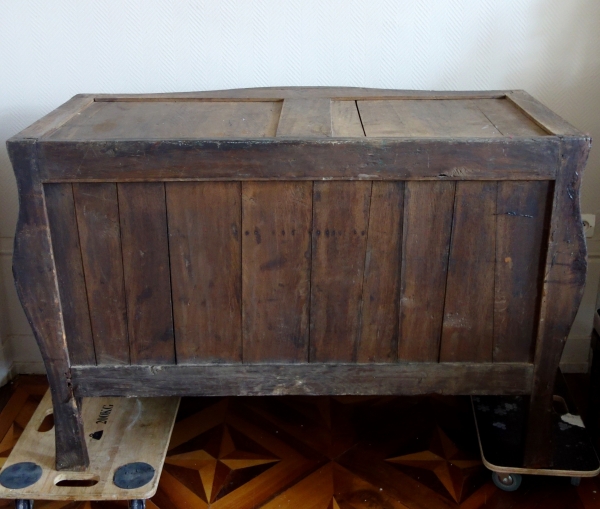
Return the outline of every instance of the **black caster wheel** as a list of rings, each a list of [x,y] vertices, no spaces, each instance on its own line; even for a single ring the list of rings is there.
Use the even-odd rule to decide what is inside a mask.
[[[571,477],[571,481],[570,479],[571,485],[575,486],[579,486],[581,481],[581,477]]]
[[[145,509],[146,504],[146,500],[142,499],[136,499],[134,500],[129,500],[129,509]]]
[[[32,509],[34,501],[33,500],[25,499],[15,499],[15,509]]]
[[[516,491],[520,486],[522,482],[522,476],[519,474],[514,474],[492,472],[492,479],[495,485],[500,489],[507,492]]]

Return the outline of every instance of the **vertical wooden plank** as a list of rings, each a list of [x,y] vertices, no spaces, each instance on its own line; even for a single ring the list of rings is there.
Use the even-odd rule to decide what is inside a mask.
[[[361,333],[357,353],[357,362],[393,362],[397,360],[398,348],[399,298],[402,240],[402,232],[404,197],[404,182],[373,182],[372,187],[362,298]]]
[[[411,181],[406,183],[403,237],[400,312],[400,334],[398,350],[398,359],[405,361],[437,362],[439,357],[444,308],[448,262],[455,194],[455,183],[439,181]]]
[[[175,355],[171,298],[165,191],[163,183],[118,183],[118,192],[125,286],[126,296],[131,364],[175,364]]]
[[[541,294],[543,258],[545,251],[542,247],[545,231],[546,213],[549,201],[550,183],[546,181],[516,182],[517,181],[498,182],[494,322],[494,343],[493,358],[494,362],[532,362],[538,316],[539,300]]]
[[[96,356],[98,365],[129,364],[129,346],[127,334],[127,319],[123,273],[118,201],[116,183],[98,183],[88,184],[80,183],[73,186],[82,255]]]
[[[56,267],[66,339],[71,363],[75,365],[95,365],[96,361],[86,290],[86,285],[82,266],[81,253],[71,184],[46,184],[44,188],[46,205],[52,240],[52,246]]]
[[[41,352],[49,381],[51,385],[55,427],[55,470],[84,470],[90,465],[81,413],[74,395],[71,377],[71,367],[61,304],[55,258],[52,254],[52,241],[43,187],[39,174],[39,163],[37,159],[37,142],[33,139],[20,139],[12,138],[7,143],[8,152],[17,181],[20,207],[15,237],[13,260],[13,271],[16,290]],[[65,111],[74,114],[84,99],[87,103],[89,98],[78,97],[65,104]],[[35,137],[36,127],[46,124],[41,121],[28,129],[29,135]],[[46,118],[53,119],[54,112]]]
[[[240,362],[242,358],[241,315],[241,219],[240,182],[198,182],[174,183],[166,183],[174,319],[177,360],[178,364],[189,364],[207,362]]]
[[[242,187],[243,227],[242,261],[243,287],[243,358],[245,363],[274,361],[295,362],[308,362],[309,329],[308,313],[309,307],[311,243],[310,231],[312,216],[312,182],[243,182]]]
[[[442,362],[492,362],[495,256],[497,182],[487,182],[461,181],[456,183],[455,206],[447,281],[440,358]]]
[[[358,357],[358,346],[361,327],[361,310],[364,266],[366,251],[369,211],[372,183],[367,181],[339,182],[314,182],[313,210],[310,333],[310,362],[356,362]]]

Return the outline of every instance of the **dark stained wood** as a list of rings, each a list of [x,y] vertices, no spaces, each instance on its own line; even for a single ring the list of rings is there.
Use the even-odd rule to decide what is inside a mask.
[[[7,143],[9,156],[15,172],[20,199],[20,207],[13,254],[13,270],[17,292],[41,352],[52,389],[56,442],[56,470],[83,470],[90,464],[86,446],[81,415],[76,403],[70,377],[70,364],[61,309],[56,270],[52,254],[52,245],[49,225],[45,208],[43,189],[39,179],[36,157],[36,141],[12,139]],[[73,114],[81,107],[83,102],[74,100],[65,108]]]
[[[531,386],[532,364],[498,363],[488,365],[480,363],[373,363],[369,364],[305,364],[229,365],[99,367],[73,367],[73,382],[77,396],[125,396],[152,397],[177,395],[181,396],[272,395],[323,395],[413,395],[433,393],[444,394],[495,394],[499,392],[508,395],[528,394]]]
[[[516,90],[506,94],[506,98],[512,102],[526,115],[535,123],[549,133],[557,135],[572,136],[581,136],[584,134],[555,113],[542,104],[525,91],[521,90]]]
[[[455,182],[407,182],[406,187],[404,214],[400,311],[400,333],[398,349],[398,358],[402,360],[436,362],[439,358],[448,265],[449,248],[454,204]]]
[[[444,140],[430,139],[406,139],[380,140],[354,137],[347,139],[316,138],[309,140],[278,139],[274,140],[239,140],[205,141],[201,140],[137,141],[39,142],[40,164],[43,179],[51,181],[144,181],[177,179],[220,180],[320,180],[324,178],[348,180],[378,180],[445,179],[466,180],[490,179],[507,180],[546,180],[555,178],[558,151],[558,140],[552,136],[541,139],[508,138]]]
[[[121,244],[121,235],[119,221],[119,210],[116,183],[105,184],[77,184],[73,185],[82,255],[89,306],[97,363],[101,365],[120,364],[129,364],[129,348]],[[77,365],[86,363],[72,361]]]
[[[310,318],[310,362],[349,362],[357,360],[361,328],[361,313],[368,224],[372,182],[315,182],[313,197],[313,219]]]
[[[330,137],[332,134],[332,129],[330,103],[330,99],[285,99],[282,108],[277,131],[277,137],[287,136],[292,137]]]
[[[15,251],[16,285],[46,362],[55,404],[58,468],[85,468],[86,453],[77,400],[73,394],[72,373],[77,372],[78,383],[107,384],[132,395],[161,390],[275,394],[287,391],[311,394],[345,391],[392,393],[514,391],[531,395],[527,460],[531,464],[545,464],[553,381],[565,338],[579,303],[585,272],[585,253],[578,207],[579,181],[589,147],[589,139],[523,92],[435,93],[328,88],[288,88],[147,96],[79,96],[8,141],[22,202]],[[292,249],[296,266],[310,265],[309,360],[322,365],[292,364],[286,359],[260,365],[263,347],[249,366],[229,359],[190,357],[195,366],[178,366],[172,320],[170,251],[165,185],[199,186],[216,182],[239,189],[270,185],[314,187],[312,216],[305,221],[312,237],[309,250]],[[67,341],[68,306],[61,310],[57,275],[44,200],[43,185],[97,184],[117,189],[127,324],[132,366],[71,366]],[[222,287],[223,293],[239,298],[254,287],[268,298],[275,311],[252,325],[254,337],[286,337],[268,330],[286,312],[285,325],[306,324],[302,290],[273,296],[268,291],[283,271],[278,269],[265,278],[256,277],[241,293]],[[88,297],[96,281],[86,253],[101,237],[91,228],[79,238]],[[551,220],[535,190],[553,192]],[[260,266],[283,248],[277,243],[267,251],[254,253]],[[226,270],[228,257],[212,252],[211,270]],[[536,265],[548,250],[543,286],[534,277]],[[188,232],[170,240],[200,249]],[[228,276],[241,282],[245,251],[239,249],[239,269]],[[216,196],[214,225],[228,217]],[[193,204],[190,223],[211,218]],[[94,308],[90,314],[95,343],[103,346],[96,329]],[[218,331],[241,322],[242,309]],[[397,340],[399,360],[420,359],[419,364],[394,363]],[[202,300],[187,311],[197,318],[202,314]],[[112,244],[101,256],[120,251],[113,231]],[[535,356],[524,356],[531,346],[531,330],[536,335]],[[172,200],[184,219],[188,202]],[[265,226],[279,220],[254,211]],[[58,246],[56,266],[67,263]],[[404,186],[405,211],[400,207],[400,186]],[[439,311],[430,302],[445,305],[442,324]],[[385,189],[393,193],[387,199],[376,198]],[[85,216],[76,208],[79,230]],[[432,199],[420,187],[437,190]],[[355,363],[343,368],[330,366],[340,362]],[[76,238],[66,243],[75,254]],[[497,362],[508,352],[510,363]],[[534,365],[514,361],[533,359]],[[192,340],[192,351],[202,341]],[[535,203],[537,215],[528,213]]]
[[[96,358],[86,291],[75,211],[72,184],[48,184],[44,188],[46,207],[52,240],[52,245],[60,294],[65,333],[71,364],[96,365]]]
[[[110,103],[96,102],[89,106],[79,115],[73,118],[45,138],[51,140],[69,140],[92,139],[99,140],[122,139],[202,138],[238,138],[249,137],[258,138],[275,136],[277,125],[281,110],[281,101],[265,102],[196,102],[116,102]]]
[[[398,342],[400,272],[402,257],[402,231],[404,204],[404,182],[373,182],[372,187],[362,292],[361,327],[357,350],[357,362],[393,362],[397,360]]]
[[[494,286],[495,262],[497,182],[457,182],[456,187],[455,202],[445,299],[444,316],[440,354],[440,362],[492,362],[493,340]]]
[[[470,101],[474,107],[478,108],[488,119],[501,134],[505,136],[544,136],[548,134],[545,130],[524,114],[516,104],[509,100],[484,99]]]
[[[561,166],[559,176],[555,184],[548,248],[545,265],[540,318],[534,359],[535,367],[528,421],[528,435],[524,462],[527,467],[538,467],[551,465],[553,452],[551,421],[554,383],[558,366],[567,337],[583,295],[587,270],[586,247],[580,210],[579,193],[583,171],[589,154],[591,139],[583,137],[564,137],[561,143]]]
[[[242,185],[243,225],[243,267],[243,358],[245,363],[281,361],[288,362],[308,362],[311,240],[312,202],[312,183],[306,182],[283,183],[277,182],[253,183],[245,181]]]
[[[551,199],[549,182],[498,182],[497,211],[495,295],[493,324],[494,330],[494,341],[493,362],[532,362],[542,283],[542,271],[545,253],[543,242],[547,234],[546,223],[546,213]]]
[[[144,184],[118,184],[118,193],[125,287],[127,304],[128,332],[131,364],[175,364],[175,351],[171,299],[166,209],[164,183],[146,183]]]
[[[241,305],[241,187],[239,183],[205,182],[201,183],[166,183],[173,307],[177,362],[183,364],[206,362],[242,362]]]

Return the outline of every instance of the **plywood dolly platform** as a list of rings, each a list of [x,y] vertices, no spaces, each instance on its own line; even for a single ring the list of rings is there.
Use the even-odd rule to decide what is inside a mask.
[[[527,401],[523,396],[494,396],[472,397],[473,410],[476,424],[482,461],[487,468],[492,471],[492,478],[497,487],[505,491],[516,491],[521,484],[522,475],[540,475],[570,477],[572,485],[579,485],[581,477],[594,477],[600,473],[600,463],[587,431],[570,396],[562,374],[560,372],[555,386],[552,441],[547,446],[553,450],[552,466],[545,468],[527,468],[523,466],[523,453],[526,429]]]
[[[49,390],[43,398],[0,472],[0,498],[15,499],[16,509],[31,509],[34,500],[128,500],[131,509],[144,509],[146,500],[156,492],[180,401],[179,397],[143,398],[84,398],[82,402],[83,422],[90,459],[90,465],[84,472],[55,471],[55,440],[53,427],[51,394]]]

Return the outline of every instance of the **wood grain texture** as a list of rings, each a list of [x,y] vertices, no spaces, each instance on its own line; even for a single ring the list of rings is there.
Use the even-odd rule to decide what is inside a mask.
[[[55,464],[57,470],[84,470],[89,463],[80,411],[73,393],[70,377],[70,362],[61,308],[56,270],[52,254],[52,245],[42,186],[39,179],[35,141],[10,139],[7,144],[9,156],[15,173],[20,199],[20,206],[13,255],[13,268],[16,290],[41,352],[49,381],[52,385],[52,393],[55,427]],[[77,101],[70,104],[72,115],[79,109],[80,105]]]
[[[128,332],[131,364],[175,364],[175,351],[171,299],[171,285],[170,281],[167,224],[164,183],[147,183],[145,184],[118,184],[118,191],[124,272],[128,322]]]
[[[73,184],[79,233],[89,306],[97,363],[101,365],[106,364],[129,364],[129,348],[127,326],[127,315],[123,271],[119,217],[119,209],[116,184]]]
[[[356,362],[361,328],[361,316],[363,283],[372,182],[314,182],[313,213],[310,324],[310,362]]]
[[[408,361],[424,361],[436,362],[439,358],[446,288],[446,283],[455,193],[455,182],[407,182],[406,186],[403,233],[401,289],[400,308],[400,333],[397,358]]]
[[[201,183],[166,183],[173,306],[177,362],[183,364],[206,362],[242,362],[241,301],[241,187],[239,183],[205,182]]]
[[[491,483],[486,460],[480,456],[469,398],[431,395],[416,400],[411,397],[309,397],[195,398],[182,401],[156,494],[146,502],[149,509],[164,508],[244,509],[319,508],[337,505],[342,508],[362,506],[367,499],[375,508],[400,509],[450,509],[457,506],[469,509],[497,509],[541,507],[545,509],[597,509],[598,477],[583,479],[580,487],[572,487],[568,481],[544,475],[527,478],[527,487],[515,494],[503,492]],[[25,425],[47,385],[31,386],[28,377],[20,377],[18,391],[25,395],[25,402],[15,394],[0,414],[0,422],[9,425],[0,434],[7,447],[12,445],[14,430]],[[109,509],[116,505],[113,501],[91,502],[95,509]],[[594,475],[587,464],[585,475]],[[37,500],[38,505],[51,505]],[[201,463],[192,458],[204,458]],[[67,501],[52,506],[66,505]]]
[[[562,141],[559,176],[555,184],[548,247],[545,265],[540,318],[534,357],[535,366],[528,422],[528,435],[524,461],[527,467],[538,467],[551,465],[554,446],[551,433],[552,398],[556,373],[566,340],[582,298],[587,270],[586,249],[579,199],[581,180],[591,145],[590,138],[574,137],[564,137]]]
[[[365,135],[362,125],[357,106],[356,101],[331,101],[331,114],[332,136],[343,137],[354,137],[363,138]]]
[[[492,362],[493,354],[493,324],[495,259],[497,182],[458,182],[456,186],[455,202],[447,280],[440,357],[440,362]]]
[[[506,93],[506,98],[512,102],[526,115],[538,125],[547,132],[555,135],[568,136],[583,136],[582,132],[578,130],[570,124],[526,92],[522,90],[517,90]]]
[[[362,293],[361,328],[357,350],[357,362],[393,362],[397,360],[398,352],[398,341],[400,272],[402,257],[402,231],[404,207],[404,182],[373,182],[372,188]]]
[[[229,365],[98,367],[73,367],[73,382],[77,396],[125,396],[152,397],[178,395],[183,396],[209,396],[307,395],[414,395],[434,393],[463,395],[480,394],[527,394],[531,388],[532,364],[498,363],[488,365],[480,363],[374,363],[370,364],[313,364]]]
[[[467,366],[468,374],[431,367],[397,379],[397,372],[388,372],[391,383],[375,374],[389,358],[360,373],[356,390],[425,391],[474,391],[487,384],[504,364],[491,362],[502,358],[503,334],[520,343],[509,354],[525,360],[526,341],[516,338],[531,326],[532,309],[517,304],[520,298],[540,305],[534,360],[534,381],[525,392],[532,393],[527,457],[530,464],[543,463],[554,376],[562,347],[580,299],[586,265],[578,206],[579,179],[589,148],[589,139],[523,92],[467,94],[308,88],[122,97],[78,97],[8,142],[22,201],[15,251],[15,273],[18,290],[44,356],[53,391],[59,468],[84,468],[87,460],[80,413],[72,387],[72,368],[70,364],[56,271],[42,185],[105,184],[117,186],[129,338],[132,342],[132,362],[142,364],[139,373],[159,373],[161,363],[176,363],[173,332],[165,181],[178,181],[183,186],[212,181],[256,186],[268,180],[290,185],[315,180],[311,254],[310,331],[309,360],[319,363],[357,362],[365,345],[367,362],[382,353],[380,339],[393,336],[393,321],[400,320],[398,356],[403,360],[404,298],[410,288],[403,286],[400,313],[394,307],[394,235],[375,243],[378,233],[370,227],[396,223],[396,211],[371,201],[373,190],[405,180],[405,208],[410,208],[412,184],[442,184],[456,189],[454,221],[444,234],[451,234],[440,365],[456,360]],[[531,289],[532,265],[539,228],[519,223],[531,218],[511,215],[543,202],[511,195],[511,185],[525,193],[537,186],[555,189],[544,284]],[[305,379],[283,377],[283,361],[274,367],[253,365],[269,383],[268,391],[301,390]],[[180,379],[168,389],[193,386],[207,372],[187,370],[191,366],[172,366],[183,369]],[[427,352],[416,352],[435,363],[435,319],[427,322]],[[313,394],[338,382],[322,371],[317,382],[307,381]],[[403,243],[421,227],[405,214],[401,226]],[[357,101],[380,109],[375,118],[367,119],[351,105]],[[257,380],[242,373],[243,385],[230,384],[231,390],[251,391]],[[133,366],[115,390],[136,384],[137,368]],[[379,138],[361,137],[358,123],[371,125]],[[443,234],[426,231],[423,238],[432,238],[444,248]],[[349,385],[354,379],[341,372],[330,375]],[[495,381],[497,390],[510,390],[511,380]],[[508,234],[513,222],[531,233]],[[286,100],[292,116],[274,113]],[[210,386],[230,383],[208,373]],[[343,235],[355,227],[360,234],[350,241]],[[369,307],[373,294],[381,294],[380,305]],[[317,203],[318,191],[327,194],[327,205]],[[110,126],[113,113],[128,119]],[[416,256],[411,274],[423,270]],[[443,210],[448,196],[433,203]],[[542,233],[539,251],[545,250],[546,233]],[[194,112],[209,112],[195,123]],[[253,112],[250,119],[230,112]],[[426,305],[425,293],[418,295],[419,305]],[[405,285],[406,266],[398,281]],[[78,367],[84,369],[109,369],[105,366]],[[111,377],[110,371],[90,371]],[[496,336],[490,325],[496,318]]]
[[[476,106],[476,101],[448,100],[388,100],[384,101],[357,101],[358,106],[366,137],[450,137],[454,138],[469,137],[480,137],[491,138],[503,136],[490,121]]]
[[[41,141],[39,147],[42,177],[49,181],[160,181],[172,179],[216,180],[320,180],[324,178],[344,180],[408,180],[412,179],[457,180],[549,180],[555,177],[558,152],[558,140],[554,137],[535,139],[502,137],[487,139],[362,139],[357,137],[345,139],[317,138],[309,139],[241,140],[101,141],[75,142]]]
[[[21,131],[10,139],[9,142],[21,141],[27,139],[38,139],[53,132],[66,122],[82,112],[88,107],[94,104],[95,99],[92,94],[77,94],[57,108]]]
[[[243,263],[243,358],[245,363],[283,361],[292,362],[308,362],[311,240],[312,202],[313,184],[308,182],[269,182],[259,183],[245,182],[242,186],[243,224]]]
[[[281,109],[282,101],[264,102],[199,102],[125,102],[118,103],[94,102],[79,114],[45,137],[49,140],[82,140],[91,139],[102,140],[121,139],[218,138],[259,138],[275,136],[278,121]]]
[[[332,134],[332,129],[330,103],[330,99],[285,99],[283,105],[277,129],[277,137],[289,136],[290,137],[330,137]]]
[[[39,428],[45,417],[53,411],[49,390],[41,401],[5,462],[3,468],[25,461],[33,462],[42,468],[41,478],[35,484],[19,489],[8,489],[0,484],[0,495],[4,499],[44,499],[66,503],[83,500],[94,501],[117,501],[150,498],[156,491],[179,404],[179,398],[132,399],[128,398],[96,398],[85,401],[83,408],[83,420],[86,430],[102,431],[101,440],[86,436],[91,458],[90,466],[85,473],[57,473],[53,463],[54,439],[52,432],[38,432]],[[134,461],[149,463],[157,473],[144,486],[127,490],[116,486],[113,482],[115,472],[120,466]],[[66,486],[56,484],[60,481],[98,480],[94,486]],[[110,411],[104,421],[99,422],[98,415]]]
[[[60,294],[65,333],[71,364],[96,365],[96,358],[86,289],[74,202],[72,184],[48,184],[44,188],[46,207],[52,240],[52,244]]]
[[[494,343],[493,358],[494,362],[532,362],[539,310],[545,250],[543,245],[547,234],[547,216],[548,206],[551,201],[550,182],[502,182],[498,184],[497,208],[496,261],[494,314]]]
[[[501,134],[505,136],[546,136],[548,133],[526,115],[522,111],[518,106],[511,101],[506,99],[481,99],[471,101],[474,107],[478,108],[488,119]]]

